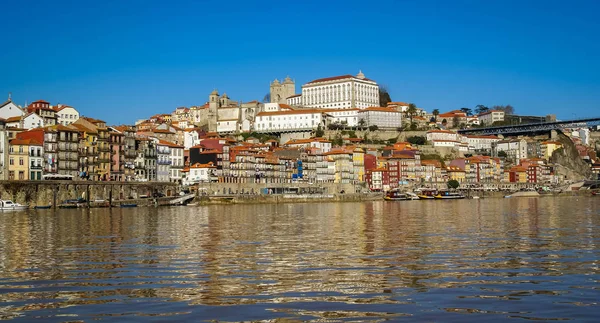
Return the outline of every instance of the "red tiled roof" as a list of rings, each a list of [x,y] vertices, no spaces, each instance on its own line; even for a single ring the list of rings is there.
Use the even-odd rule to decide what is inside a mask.
[[[309,82],[306,84],[310,84],[317,83],[331,81],[346,79],[358,79],[356,76],[347,74],[349,75],[345,75],[330,77],[318,79]],[[374,81],[372,80],[365,78],[361,80],[370,81]]]

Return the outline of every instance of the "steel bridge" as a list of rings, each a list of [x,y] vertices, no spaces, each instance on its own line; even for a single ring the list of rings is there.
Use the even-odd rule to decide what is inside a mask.
[[[600,117],[595,118],[588,118],[549,122],[533,123],[517,125],[500,126],[494,127],[479,128],[461,129],[457,131],[458,133],[468,135],[466,134],[479,135],[501,135],[533,133],[548,132],[552,130],[560,130],[570,128],[574,128],[591,127],[600,125]]]

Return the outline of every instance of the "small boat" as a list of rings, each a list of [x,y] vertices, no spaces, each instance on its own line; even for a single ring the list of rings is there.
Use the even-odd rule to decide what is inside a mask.
[[[120,204],[120,207],[123,208],[128,208],[137,207],[138,205],[134,203],[127,203],[123,204]]]
[[[15,211],[24,210],[28,209],[29,206],[25,205],[22,205],[18,203],[15,203],[10,200],[0,200],[0,211]]]
[[[418,200],[419,198],[416,194],[409,192],[401,192],[398,188],[388,191],[384,197],[384,200],[389,201],[414,200]]]
[[[600,193],[597,191],[593,191],[592,194],[594,196],[600,196]]]
[[[436,189],[421,189],[419,194],[417,194],[418,198],[424,200],[434,200],[436,195],[438,195],[438,190]]]
[[[436,199],[464,199],[465,197],[466,196],[458,192],[452,191],[441,191],[436,195],[433,197]]]
[[[51,205],[37,205],[39,206],[34,206],[34,209],[50,209],[51,207]]]
[[[57,206],[62,209],[73,209],[78,208],[78,206],[77,204],[69,203],[64,203]]]

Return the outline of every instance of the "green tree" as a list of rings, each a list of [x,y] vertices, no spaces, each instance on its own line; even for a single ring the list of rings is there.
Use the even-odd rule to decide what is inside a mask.
[[[413,131],[417,130],[418,126],[416,122],[415,124],[414,122],[410,124],[410,130]]]
[[[373,132],[378,130],[378,126],[376,125],[372,125],[368,127],[369,131]]]
[[[409,116],[410,120],[411,125],[413,122],[413,116],[416,115],[417,111],[417,108],[415,104],[413,103],[409,103],[408,108],[406,111],[406,114]]]
[[[388,91],[387,86],[383,85],[380,85],[379,88],[379,105],[382,107],[386,107],[389,102],[392,102],[390,95]]]
[[[447,125],[447,120],[445,119],[443,119],[442,122],[441,122],[444,127]]]
[[[475,107],[475,113],[478,115],[485,112],[489,111],[489,108],[487,106],[483,105],[480,104]]]
[[[349,138],[357,138],[356,132],[352,130],[353,131],[350,131],[348,132]]]
[[[432,112],[434,118],[437,123],[437,118],[439,114],[440,114],[439,109],[434,109]]]
[[[319,124],[315,132],[315,136],[318,137],[322,137],[324,135],[324,131],[321,125]]]
[[[468,116],[471,116],[472,114],[472,110],[469,108],[464,107],[459,110],[463,112]]]
[[[397,142],[397,138],[391,138],[387,140],[387,144],[390,145],[392,145],[396,143]]]
[[[502,150],[498,152],[498,157],[505,158],[508,156],[506,152]]]
[[[455,189],[459,187],[460,183],[456,180],[449,180],[447,184],[448,187],[452,189]]]
[[[421,136],[412,136],[407,138],[407,142],[417,145],[425,145],[427,141],[425,137]]]

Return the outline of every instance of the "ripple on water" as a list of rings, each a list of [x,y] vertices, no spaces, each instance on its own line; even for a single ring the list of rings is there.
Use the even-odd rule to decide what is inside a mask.
[[[55,212],[16,213],[0,217],[0,319],[29,321],[36,318],[51,322],[104,320],[145,321],[208,321],[231,322],[268,320],[282,322],[306,321],[327,322],[436,321],[576,320],[591,321],[600,316],[598,307],[600,222],[598,199],[543,198],[539,199],[499,199],[404,203],[381,202],[227,206],[214,206],[191,208],[63,210]]]

